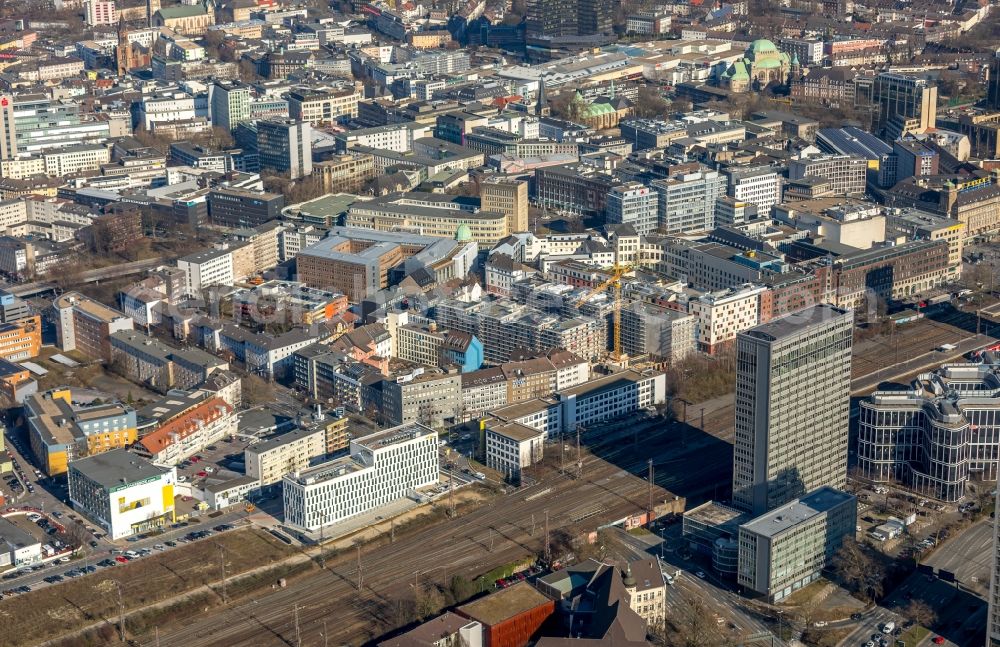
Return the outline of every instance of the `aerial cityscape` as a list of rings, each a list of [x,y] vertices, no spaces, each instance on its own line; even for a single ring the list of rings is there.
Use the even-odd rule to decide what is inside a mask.
[[[1000,647],[1000,121],[1000,1],[980,0],[0,0],[0,647],[931,647]]]

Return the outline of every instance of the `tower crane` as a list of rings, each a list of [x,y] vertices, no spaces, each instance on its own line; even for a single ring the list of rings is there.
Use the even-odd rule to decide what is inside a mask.
[[[613,302],[613,349],[611,355],[613,361],[624,366],[627,362],[627,356],[622,352],[621,341],[621,310],[622,306],[621,291],[621,279],[632,271],[639,265],[639,261],[627,264],[621,264],[616,259],[615,264],[604,270],[610,272],[610,277],[591,289],[582,297],[575,302],[575,306],[578,308],[588,301],[591,297],[611,289]]]

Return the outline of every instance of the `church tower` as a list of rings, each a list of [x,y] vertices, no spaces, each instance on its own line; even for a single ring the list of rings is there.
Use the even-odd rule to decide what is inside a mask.
[[[120,16],[117,32],[118,40],[115,52],[116,58],[117,75],[122,78],[127,74],[129,66],[129,56],[130,44],[128,40],[124,19]]]
[[[146,0],[146,8],[147,28],[152,28],[152,20],[153,14],[160,10],[161,6],[161,0]]]
[[[549,116],[551,112],[546,96],[544,75],[539,78],[539,88],[536,103],[534,110],[534,115],[539,117],[544,116]]]

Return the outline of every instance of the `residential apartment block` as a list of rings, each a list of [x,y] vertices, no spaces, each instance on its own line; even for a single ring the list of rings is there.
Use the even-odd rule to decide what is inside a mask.
[[[270,486],[281,481],[284,475],[306,470],[312,461],[327,454],[326,430],[322,428],[299,428],[281,435],[254,443],[245,448],[244,455],[247,475],[259,481],[261,487]]]
[[[207,446],[227,438],[236,438],[238,420],[235,409],[221,398],[208,396],[199,392],[191,392],[185,395],[176,394],[172,394],[139,412],[140,418],[150,409],[154,410],[159,425],[152,431],[145,434],[134,447],[135,452],[158,465],[175,465],[204,450]]]
[[[63,294],[53,301],[56,318],[57,346],[64,351],[76,350],[88,358],[99,359],[110,362],[112,358],[110,338],[115,332],[133,330],[133,320],[121,313],[77,292],[69,292]]]
[[[109,339],[111,354],[110,361],[132,380],[159,392],[165,392],[171,389],[192,389],[201,385],[214,372],[228,369],[229,364],[225,360],[196,348],[172,348],[154,338],[133,330],[114,332]]]
[[[441,302],[436,308],[435,315],[440,327],[466,332],[474,335],[483,343],[485,360],[496,363],[507,361],[515,349],[524,349],[537,354],[543,353],[552,348],[561,348],[587,359],[597,357],[608,346],[604,323],[589,317],[564,318],[521,305],[503,301],[485,299],[477,303],[467,303],[449,300]]]

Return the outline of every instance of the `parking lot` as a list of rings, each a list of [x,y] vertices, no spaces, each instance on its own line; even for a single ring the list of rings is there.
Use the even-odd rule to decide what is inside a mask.
[[[947,532],[941,529],[962,515],[955,506],[941,503],[901,488],[882,485],[869,485],[853,480],[850,487],[858,498],[858,539],[866,541],[883,552],[894,557],[906,556],[907,550],[921,553],[947,537]],[[915,519],[900,536],[881,541],[872,536],[874,529],[891,518],[905,521],[911,514]],[[910,540],[906,535],[915,538]],[[926,541],[929,536],[929,547]]]
[[[187,484],[199,488],[203,487],[206,481],[222,471],[230,471],[241,474],[244,470],[243,463],[244,456],[243,451],[249,444],[246,440],[237,439],[233,440],[226,438],[207,446],[201,451],[177,465],[178,483]]]
[[[241,524],[230,515],[226,519],[209,528],[207,523],[200,526],[186,522],[177,523],[162,534],[130,537],[125,547],[108,549],[103,555],[95,551],[63,557],[48,563],[25,567],[3,574],[0,586],[0,599],[28,592],[49,585],[54,585],[64,581],[137,560],[189,543],[207,539],[217,534],[235,529]]]

